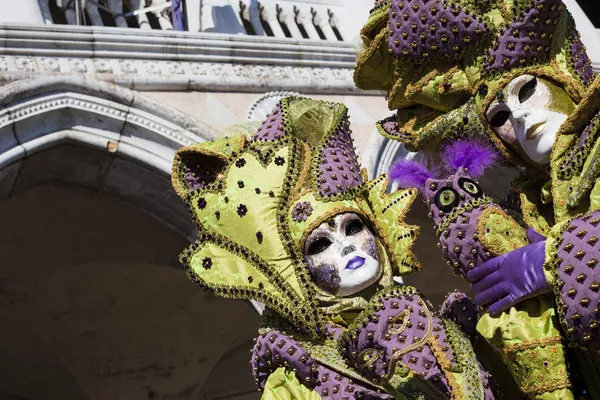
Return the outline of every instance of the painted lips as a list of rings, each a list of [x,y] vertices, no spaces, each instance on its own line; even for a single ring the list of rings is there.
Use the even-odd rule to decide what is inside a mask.
[[[355,270],[363,266],[365,262],[365,258],[358,256],[356,256],[349,260],[345,268],[346,269],[351,270]]]
[[[544,129],[546,125],[546,121],[532,125],[528,130],[527,128],[526,136],[526,140],[532,140],[538,136]]]

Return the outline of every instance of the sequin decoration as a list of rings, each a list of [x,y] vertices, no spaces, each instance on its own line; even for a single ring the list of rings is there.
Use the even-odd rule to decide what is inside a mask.
[[[550,54],[553,34],[562,7],[561,0],[537,0],[524,16],[519,17],[510,25],[506,28],[499,38],[495,47],[491,49],[485,68],[492,70],[517,68],[533,65],[547,61]]]
[[[396,57],[414,62],[423,62],[429,59],[435,59],[459,57],[467,50],[482,39],[488,31],[486,24],[472,16],[459,7],[446,1],[442,2],[434,0],[392,0],[390,11],[390,22],[389,49]]]
[[[346,192],[351,189],[359,186],[364,183],[363,178],[360,174],[360,167],[353,143],[348,116],[347,113],[342,119],[338,127],[327,139],[324,147],[319,150],[318,162],[320,187],[319,196],[329,197]]]
[[[281,138],[285,135],[284,124],[284,115],[281,108],[281,103],[279,103],[267,118],[260,128],[256,135],[256,140],[269,141],[273,141],[277,140]]]
[[[297,203],[294,207],[292,211],[292,220],[299,222],[304,222],[311,215],[313,210],[312,205],[308,201]]]

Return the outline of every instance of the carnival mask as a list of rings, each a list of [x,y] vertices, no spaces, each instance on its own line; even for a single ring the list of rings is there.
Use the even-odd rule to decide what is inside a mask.
[[[304,247],[304,254],[307,261],[313,282],[322,289],[332,294],[343,297],[352,295],[370,286],[378,280],[382,271],[379,261],[375,236],[371,230],[356,213],[343,213],[320,225],[310,233],[306,240]]]
[[[575,109],[575,104],[563,89],[551,81],[530,75],[521,75],[511,81],[490,105],[486,114],[487,120],[497,135],[505,141],[512,143],[516,141],[531,160],[538,164],[545,164],[549,162],[549,158],[556,135],[565,119]]]

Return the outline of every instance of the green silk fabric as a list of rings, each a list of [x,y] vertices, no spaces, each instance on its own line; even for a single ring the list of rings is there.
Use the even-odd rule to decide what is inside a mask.
[[[288,371],[284,368],[280,367],[268,376],[261,400],[320,400],[321,398],[319,394],[300,383],[296,377],[294,372]]]

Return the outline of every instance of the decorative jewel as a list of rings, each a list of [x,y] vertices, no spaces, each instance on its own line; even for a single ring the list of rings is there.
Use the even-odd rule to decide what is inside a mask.
[[[483,83],[479,86],[478,90],[479,94],[483,96],[487,95],[488,91],[488,85],[484,83]]]
[[[197,202],[197,204],[200,209],[204,209],[207,205],[205,198],[201,197],[200,197]]]
[[[330,229],[334,230],[335,228],[336,230],[336,224],[334,219],[329,219],[327,222],[328,225]]]
[[[255,190],[256,194],[260,194],[261,192],[259,188],[255,188]]]
[[[220,213],[221,212],[217,211],[216,210],[215,215],[218,221],[219,219],[220,221]]]
[[[238,159],[235,163],[236,167],[240,168],[244,166],[246,163],[245,159],[243,158]]]
[[[211,258],[207,257],[202,260],[202,264],[203,268],[207,270],[211,268],[212,264],[212,262]]]
[[[248,211],[246,206],[244,204],[240,204],[237,209],[237,214],[241,217],[245,216],[247,212]]]
[[[244,186],[245,186],[243,181],[240,180],[236,183],[238,183],[238,187],[240,188],[244,188]]]
[[[284,165],[285,161],[285,159],[283,157],[279,156],[274,159],[274,163],[279,166],[280,166]]]
[[[260,232],[256,232],[256,237],[258,241],[259,244],[262,244],[263,240],[263,236],[261,232],[259,231]]]
[[[292,211],[292,220],[299,222],[304,222],[311,215],[313,210],[312,205],[308,201],[297,203]]]

